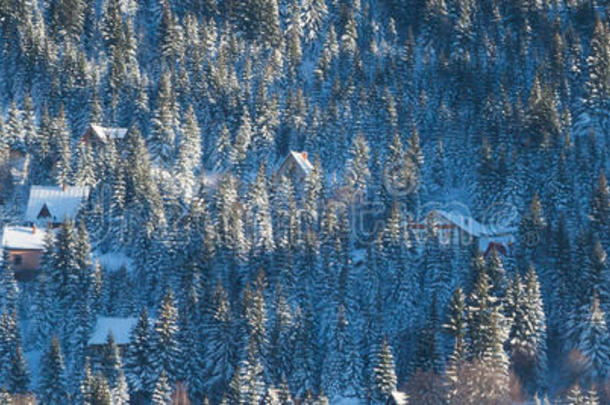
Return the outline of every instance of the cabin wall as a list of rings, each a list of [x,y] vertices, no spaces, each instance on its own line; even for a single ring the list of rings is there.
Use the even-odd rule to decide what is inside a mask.
[[[36,270],[39,268],[41,256],[42,256],[43,252],[38,250],[9,250],[8,252],[12,267],[15,272],[29,270]],[[21,264],[15,264],[19,256],[21,257]]]

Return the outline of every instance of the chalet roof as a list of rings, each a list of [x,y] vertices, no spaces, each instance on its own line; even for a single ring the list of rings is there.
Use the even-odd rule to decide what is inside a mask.
[[[432,210],[428,215],[431,213],[435,213],[452,223],[467,233],[475,237],[479,237],[509,234],[516,232],[515,227],[507,227],[499,225],[486,225],[479,222],[470,216],[457,212],[452,212],[440,210]]]
[[[96,124],[90,124],[90,128],[100,141],[106,142],[110,139],[123,139],[128,132],[128,128],[108,127],[104,127],[100,125]]]
[[[132,330],[136,325],[138,320],[134,317],[123,318],[119,317],[98,317],[91,336],[88,342],[88,345],[100,345],[105,344],[109,333],[112,333],[115,341],[118,345],[128,344],[130,341],[130,335]]]
[[[5,226],[3,231],[2,240],[2,248],[12,250],[44,250],[46,230],[37,228],[21,226]]]
[[[25,216],[25,220],[34,223],[44,221],[60,222],[65,218],[74,218],[77,213],[81,203],[89,197],[89,187],[81,187],[73,186],[64,187],[48,186],[31,186]],[[43,218],[39,218],[39,215],[46,205],[51,217]]]
[[[313,169],[313,166],[309,160],[308,161],[307,153],[305,152],[290,151],[290,155],[296,162],[299,167],[304,173],[308,175]]]

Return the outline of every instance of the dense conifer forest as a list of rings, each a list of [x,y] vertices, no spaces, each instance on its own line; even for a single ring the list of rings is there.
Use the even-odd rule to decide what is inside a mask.
[[[33,238],[44,234],[44,249],[33,277],[23,281],[6,227],[0,268],[0,404],[136,404],[516,404],[610,404],[610,186],[610,2],[599,0],[0,0],[0,226],[27,228]],[[87,190],[77,214],[60,218],[55,226],[35,226],[26,212],[38,190]],[[40,215],[68,209],[49,196]]]

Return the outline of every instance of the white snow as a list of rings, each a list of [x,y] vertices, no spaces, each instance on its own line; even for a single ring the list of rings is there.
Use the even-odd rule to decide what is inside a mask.
[[[130,333],[137,323],[137,318],[133,317],[126,318],[114,317],[99,317],[96,322],[92,335],[88,342],[88,345],[101,345],[106,343],[109,333],[112,333],[115,341],[118,345],[128,344],[130,340]]]
[[[392,393],[392,397],[396,405],[407,405],[408,402],[406,393],[398,391],[393,391]]]
[[[66,218],[74,218],[82,202],[88,198],[89,194],[89,187],[66,186],[65,188],[53,186],[31,186],[25,217],[25,221],[36,223],[43,223],[48,221],[59,222]],[[37,218],[45,204],[51,215],[51,218]]]
[[[93,255],[93,260],[100,263],[101,266],[107,271],[113,272],[118,270],[124,267],[130,272],[133,268],[133,259],[121,252],[112,252],[101,254],[94,252]]]
[[[46,233],[44,229],[21,226],[5,226],[2,237],[2,248],[11,249],[38,250],[44,250],[44,242]]]
[[[336,397],[329,401],[331,405],[364,405],[364,401],[358,398],[348,397]]]

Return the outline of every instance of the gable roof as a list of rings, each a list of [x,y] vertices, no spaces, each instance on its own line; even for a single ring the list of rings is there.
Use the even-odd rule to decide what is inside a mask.
[[[110,139],[123,139],[128,132],[128,128],[108,127],[104,127],[100,125],[91,123],[90,128],[91,130],[100,141],[106,143]]]
[[[436,209],[429,212],[428,215],[434,213],[452,223],[465,232],[475,237],[493,236],[498,235],[510,234],[516,232],[516,228],[512,227],[506,227],[498,225],[486,225],[479,222],[470,216],[457,212],[450,212]]]
[[[106,343],[108,334],[112,332],[115,342],[119,345],[129,344],[130,340],[130,335],[132,330],[136,325],[138,320],[134,317],[120,318],[122,317],[98,317],[94,328],[87,345],[101,345]]]
[[[286,170],[289,168],[288,163],[290,162],[294,162],[295,167],[299,170],[301,175],[308,176],[313,169],[313,166],[309,160],[308,161],[307,152],[290,151],[286,158],[282,162],[277,172],[280,176],[285,175]]]
[[[2,240],[2,248],[12,250],[44,250],[46,230],[42,229],[22,226],[5,226],[3,231]]]
[[[44,218],[37,218],[45,206],[52,215],[47,219],[56,222],[62,221],[65,218],[73,218],[75,217],[82,202],[88,198],[89,194],[89,187],[68,186],[64,188],[55,186],[32,186],[30,190],[28,202],[25,215],[25,220],[32,223],[40,222]]]
[[[307,154],[306,152],[302,152],[290,151],[290,155],[296,162],[299,167],[304,173],[308,175],[313,169],[313,165],[311,163],[308,159]]]

